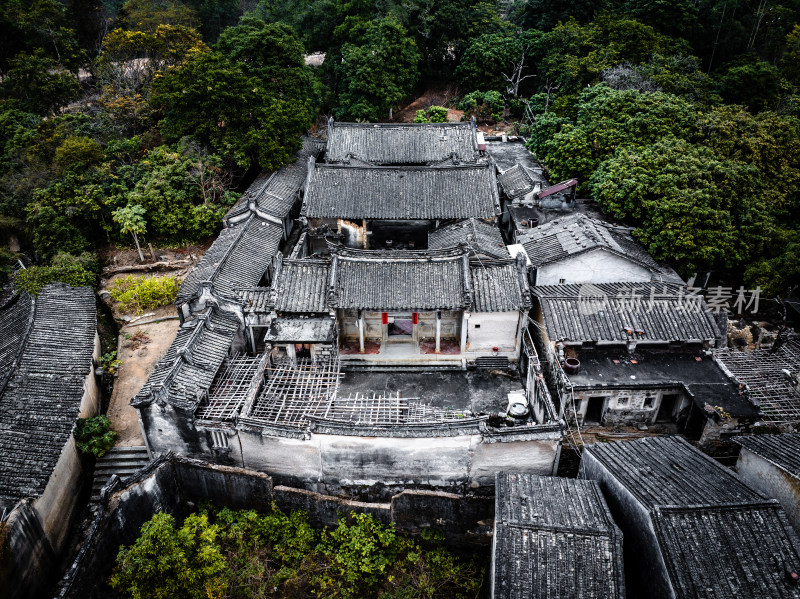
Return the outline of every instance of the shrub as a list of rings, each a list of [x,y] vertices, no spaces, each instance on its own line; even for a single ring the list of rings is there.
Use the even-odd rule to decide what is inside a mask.
[[[209,599],[222,597],[223,583],[222,575],[225,569],[225,560],[216,541],[219,530],[218,526],[209,524],[206,515],[189,515],[180,528],[176,528],[173,516],[165,513],[158,513],[141,527],[141,535],[131,547],[121,547],[117,557],[117,566],[109,582],[123,597],[161,599]]]
[[[494,91],[480,92],[482,91],[475,91],[466,95],[458,106],[459,110],[464,110],[464,121],[473,116],[480,121],[502,121],[505,108],[505,103],[500,92]]]
[[[117,351],[115,350],[110,352],[103,354],[100,359],[100,364],[104,371],[111,374],[114,374],[122,363],[122,360],[117,359]]]
[[[96,283],[96,275],[86,270],[76,261],[65,266],[35,266],[19,271],[16,276],[14,282],[16,289],[37,296],[46,285],[57,281],[75,287],[86,286],[93,287]]]
[[[119,435],[114,431],[110,429],[111,423],[105,414],[90,418],[79,418],[73,432],[76,442],[77,449],[83,454],[98,457],[102,457],[114,444]]]
[[[113,282],[110,287],[110,294],[112,299],[119,304],[120,309],[124,312],[134,312],[139,315],[146,309],[154,308],[169,304],[174,301],[179,289],[179,284],[176,278],[168,276],[162,277],[137,277],[133,275],[128,275]]]
[[[417,123],[442,123],[447,122],[447,108],[445,107],[432,105],[426,110],[418,110],[414,122]]]

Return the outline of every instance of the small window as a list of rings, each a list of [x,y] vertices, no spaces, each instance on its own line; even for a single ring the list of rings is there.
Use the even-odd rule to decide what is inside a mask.
[[[559,284],[565,284],[565,279],[561,278],[560,280],[559,278]]]
[[[644,401],[644,408],[649,409],[647,408],[652,408],[654,404],[654,398],[652,397],[646,397]]]
[[[617,406],[627,406],[628,404],[629,398],[627,397],[619,397],[617,400]]]
[[[478,329],[482,326],[479,324],[475,324],[474,327],[476,329]]]
[[[227,435],[222,431],[216,430],[211,431],[212,440],[211,449],[227,449],[229,446]]]

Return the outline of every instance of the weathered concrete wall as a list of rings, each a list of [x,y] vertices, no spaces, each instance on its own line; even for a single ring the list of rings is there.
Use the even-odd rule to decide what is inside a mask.
[[[570,257],[562,261],[543,266],[537,270],[536,286],[551,285],[557,285],[562,278],[566,284],[629,282],[649,282],[652,274],[645,268],[631,261],[601,249]]]
[[[649,511],[588,451],[583,452],[578,479],[599,481],[603,493],[615,521],[623,532],[623,548],[627,589],[631,596],[644,597],[674,598],[675,596]]]
[[[34,599],[52,581],[57,561],[55,553],[40,523],[39,517],[29,498],[19,502],[12,511],[5,523],[5,545],[0,548],[4,557],[0,562],[0,599]]]
[[[785,511],[793,527],[800,533],[800,480],[746,448],[742,447],[739,456],[736,466],[737,472],[743,481],[769,497],[777,499]]]
[[[584,423],[589,404],[589,398],[602,397],[604,401],[602,424],[607,425],[647,423],[651,424],[655,422],[664,396],[676,394],[679,398],[675,406],[676,414],[685,396],[683,387],[670,387],[659,389],[616,388],[599,388],[592,390],[574,390],[577,412],[580,423]],[[648,397],[652,402],[647,406]],[[572,409],[567,414],[573,416]]]
[[[495,474],[499,471],[510,471],[548,476],[554,474],[558,466],[558,450],[561,441],[560,436],[556,439],[543,439],[535,441],[524,441],[489,443],[482,443],[475,446],[470,474],[470,483],[473,488],[490,486],[494,485]]]
[[[468,543],[473,546],[488,546],[494,513],[493,497],[473,497],[433,491],[407,491],[391,497],[388,502],[366,503],[323,495],[306,490],[273,485],[271,476],[238,468],[212,465],[172,455],[155,461],[125,488],[119,488],[119,481],[112,482],[111,492],[102,501],[91,531],[70,571],[59,599],[106,599],[111,591],[104,582],[110,576],[120,544],[130,545],[138,536],[142,525],[157,511],[173,513],[178,519],[186,515],[186,511],[201,501],[210,500],[219,507],[268,510],[273,500],[283,511],[301,509],[308,512],[312,523],[318,526],[336,526],[338,514],[369,513],[381,522],[394,523],[398,530],[414,534],[429,526],[443,531],[448,542],[454,544]]]
[[[512,312],[484,313],[472,312],[468,321],[467,344],[467,352],[484,353],[491,353],[494,346],[501,352],[515,352],[519,349],[517,343],[520,315],[516,310]]]

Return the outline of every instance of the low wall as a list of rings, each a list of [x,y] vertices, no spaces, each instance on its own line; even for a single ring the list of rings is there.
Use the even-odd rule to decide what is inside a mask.
[[[135,477],[127,480],[125,488],[115,476],[106,488],[94,522],[78,556],[66,576],[58,599],[105,599],[110,596],[110,589],[104,582],[111,574],[120,545],[130,545],[138,537],[141,526],[157,512],[167,512],[181,518],[194,509],[200,501],[210,501],[217,506],[238,509],[269,510],[273,502],[283,511],[302,510],[307,511],[311,523],[317,526],[334,526],[340,514],[353,513],[368,513],[381,522],[394,524],[398,530],[413,534],[425,528],[436,528],[445,533],[446,542],[453,545],[488,546],[491,540],[494,500],[491,496],[468,496],[436,491],[404,491],[393,496],[387,502],[366,503],[275,484],[269,475],[235,467],[214,465],[172,454],[158,458]]]

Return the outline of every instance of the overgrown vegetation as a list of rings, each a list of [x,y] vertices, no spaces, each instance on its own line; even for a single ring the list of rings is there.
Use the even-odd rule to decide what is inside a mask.
[[[115,431],[111,430],[111,421],[104,415],[100,415],[95,417],[78,419],[73,433],[76,443],[76,447],[81,453],[99,458],[106,454],[114,444],[119,435]]]
[[[270,597],[295,598],[320,596],[345,599],[377,597],[384,599],[419,598],[471,598],[477,596],[482,584],[483,567],[476,558],[457,558],[443,547],[441,534],[427,530],[417,539],[399,534],[393,527],[382,524],[365,514],[341,516],[337,528],[318,530],[312,528],[305,513],[298,511],[286,514],[274,507],[270,513],[205,509],[190,515],[178,526],[170,514],[159,513],[143,526],[141,535],[132,546],[121,548],[117,557],[117,567],[110,579],[111,586],[125,597],[144,597],[180,599],[216,597],[243,599]]]
[[[460,108],[486,124],[524,118],[520,129],[554,181],[577,176],[582,194],[595,196],[604,212],[639,228],[637,234],[655,256],[671,262],[685,273],[698,269],[725,270],[731,278],[776,296],[800,283],[800,119],[800,5],[794,0],[754,3],[738,0],[656,3],[641,0],[586,2],[527,0],[414,0],[373,3],[344,0],[171,1],[9,0],[0,12],[4,34],[0,47],[0,238],[9,222],[43,267],[50,267],[57,254],[81,255],[105,244],[184,243],[213,235],[237,194],[233,191],[249,169],[281,167],[299,146],[300,136],[320,113],[347,120],[381,120],[430,81],[460,84]],[[305,66],[304,53],[326,52],[322,68]],[[418,122],[437,122],[446,116],[433,106],[418,116]],[[666,164],[664,154],[680,159]]]
[[[117,303],[122,312],[129,313],[142,314],[145,309],[151,309],[170,304],[175,300],[180,286],[176,278],[171,276],[147,276],[141,277],[133,275],[126,276],[116,279],[109,285],[110,298]]]

